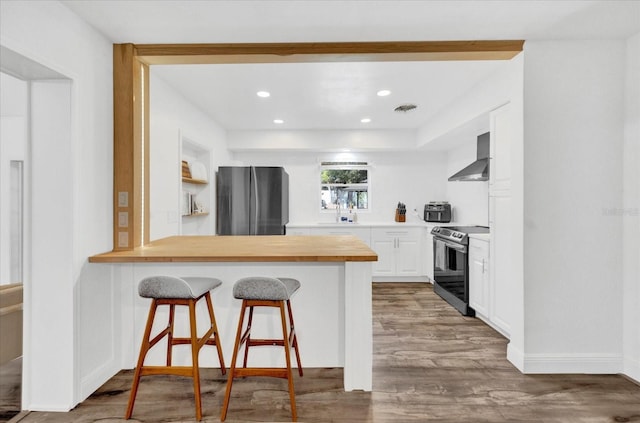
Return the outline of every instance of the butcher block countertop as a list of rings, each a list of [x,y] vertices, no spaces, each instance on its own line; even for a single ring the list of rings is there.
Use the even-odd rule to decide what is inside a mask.
[[[275,235],[273,236],[176,236],[160,239],[130,251],[115,251],[89,257],[89,262],[96,263],[170,262],[335,262],[358,261],[377,261],[377,254],[356,236],[285,236]]]

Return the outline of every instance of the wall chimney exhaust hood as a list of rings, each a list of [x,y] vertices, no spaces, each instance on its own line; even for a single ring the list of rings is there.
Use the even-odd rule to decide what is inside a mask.
[[[482,134],[477,137],[477,160],[448,178],[448,181],[487,181],[489,178],[489,166],[490,144],[490,133],[488,132]]]

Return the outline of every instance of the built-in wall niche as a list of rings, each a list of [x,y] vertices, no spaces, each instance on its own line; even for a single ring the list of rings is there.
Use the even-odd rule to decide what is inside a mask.
[[[180,229],[180,235],[214,235],[214,227],[211,212],[213,205],[213,197],[211,179],[211,150],[191,139],[181,135],[180,144],[180,162],[175,164],[181,168],[181,187],[179,200],[181,216]]]

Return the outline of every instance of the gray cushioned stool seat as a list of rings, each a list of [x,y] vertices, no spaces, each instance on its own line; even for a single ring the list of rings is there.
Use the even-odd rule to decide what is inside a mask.
[[[146,298],[152,298],[195,299],[223,284],[219,279],[206,277],[184,277],[162,276],[152,276],[144,279],[139,283],[138,290],[140,296]]]
[[[238,280],[234,285],[233,290],[234,297],[238,299],[257,300],[287,300],[300,288],[300,281],[290,278],[251,277],[247,277]]]

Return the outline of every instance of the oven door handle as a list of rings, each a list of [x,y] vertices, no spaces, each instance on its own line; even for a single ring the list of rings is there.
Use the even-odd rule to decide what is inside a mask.
[[[467,251],[466,246],[458,244],[456,244],[444,241],[445,240],[438,239],[438,242],[441,242],[448,248],[464,253]]]

